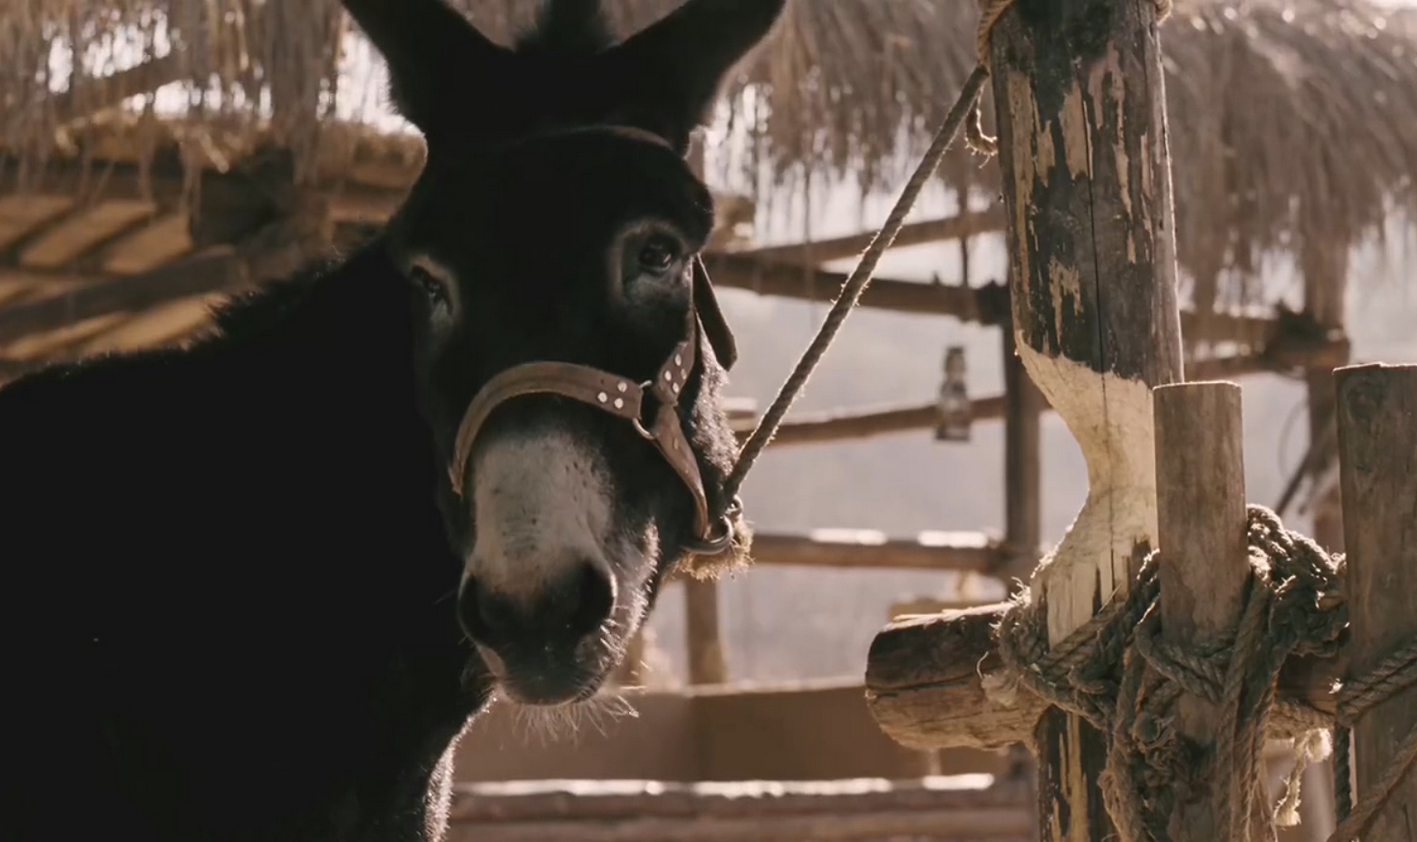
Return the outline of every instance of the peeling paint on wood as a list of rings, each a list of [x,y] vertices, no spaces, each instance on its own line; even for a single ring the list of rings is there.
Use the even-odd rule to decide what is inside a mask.
[[[1071,429],[1087,461],[1090,487],[1087,501],[1056,550],[1037,568],[1031,586],[1046,608],[1049,641],[1059,643],[1109,600],[1125,595],[1138,559],[1157,543],[1156,476],[1151,387],[1180,380],[1182,368],[1163,94],[1153,5],[1120,0],[1019,0],[995,27],[992,66],[1001,162],[1011,221],[1007,234],[1014,267],[1011,280],[1016,346],[1030,377]],[[1099,842],[1112,832],[1096,783],[1106,758],[1104,738],[1081,720],[1054,710],[1041,718],[1035,742],[1040,755],[1040,825],[1044,838],[1070,842]]]

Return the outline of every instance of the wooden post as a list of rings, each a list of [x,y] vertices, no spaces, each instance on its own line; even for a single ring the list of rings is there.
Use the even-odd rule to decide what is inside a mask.
[[[727,665],[721,642],[721,632],[719,618],[719,591],[716,582],[685,578],[684,584],[688,673],[689,685],[720,684],[728,682]]]
[[[1164,386],[1154,390],[1158,521],[1160,556],[1160,615],[1164,640],[1184,647],[1218,643],[1239,622],[1248,576],[1241,388],[1233,383],[1209,382]],[[1189,800],[1176,802],[1168,827],[1170,842],[1212,842],[1228,838],[1230,831],[1215,811],[1222,794],[1214,791],[1215,775],[1199,776]],[[1212,748],[1223,717],[1223,708],[1200,697],[1184,693],[1177,702],[1176,730],[1195,746],[1199,757]],[[1228,758],[1216,757],[1215,764],[1230,762]]]
[[[1037,388],[1029,378],[1023,362],[1017,353],[1012,325],[1002,327],[1005,383],[1005,543],[1009,553],[1008,561],[999,573],[1007,585],[1015,578],[1026,582],[1037,562],[1042,539],[1041,423],[1044,401]]]
[[[726,683],[728,679],[726,661],[723,650],[719,617],[719,589],[716,581],[685,578],[684,583],[688,684],[693,685]],[[705,163],[705,153],[702,134],[696,132],[691,139],[689,162],[695,173],[703,178]]]
[[[1162,69],[1154,5],[1136,0],[1017,0],[994,27],[990,53],[1006,209],[1014,326],[1018,350],[1032,380],[1071,429],[1089,466],[1090,494],[1067,535],[1034,575],[1030,590],[1046,607],[1049,642],[1056,645],[1085,623],[1102,604],[1125,596],[1136,565],[1156,543],[1156,490],[1151,387],[1181,380],[1180,319],[1176,302],[1173,209]],[[1038,726],[1040,833],[1051,842],[1102,841],[1114,833],[1102,802],[1098,777],[1105,767],[1106,741],[1081,719],[1054,709],[1045,714]]]
[[[1344,327],[1347,266],[1347,251],[1327,250],[1306,250],[1301,257],[1301,270],[1304,276],[1306,310],[1319,326],[1332,334],[1342,335]],[[1309,439],[1311,443],[1320,443],[1309,466],[1310,482],[1318,481],[1332,471],[1338,453],[1332,445],[1332,426],[1335,422],[1335,382],[1331,367],[1319,367],[1306,370]],[[1331,553],[1342,552],[1345,546],[1340,485],[1334,485],[1312,503],[1313,539]]]
[[[1417,594],[1417,365],[1392,366],[1375,364],[1344,367],[1335,372],[1341,484],[1347,556],[1347,594],[1350,617],[1351,676],[1361,677],[1417,634],[1417,616],[1412,609],[1413,594]],[[1408,732],[1417,725],[1417,685],[1411,685],[1362,715],[1355,725],[1353,737],[1354,799],[1357,804],[1380,780]],[[1410,770],[1395,786],[1388,804],[1380,810],[1362,842],[1411,842],[1417,823],[1417,774]]]

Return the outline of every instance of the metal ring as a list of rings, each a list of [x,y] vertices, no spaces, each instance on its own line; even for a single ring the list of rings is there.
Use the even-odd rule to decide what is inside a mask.
[[[718,520],[722,527],[722,534],[716,537],[696,540],[687,543],[685,549],[697,555],[719,555],[731,547],[736,536],[733,520],[742,510],[741,498],[735,497]]]

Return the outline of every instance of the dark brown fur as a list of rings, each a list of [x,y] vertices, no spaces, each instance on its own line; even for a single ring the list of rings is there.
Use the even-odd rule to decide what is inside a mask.
[[[707,192],[679,157],[726,69],[769,30],[784,0],[693,0],[672,18],[610,50],[589,2],[560,0],[518,51],[493,47],[437,0],[348,0],[351,10],[390,63],[398,105],[428,138],[428,167],[390,231],[349,256],[224,306],[211,335],[187,349],[128,354],[51,368],[0,389],[0,649],[7,681],[1,744],[0,839],[30,842],[336,842],[427,842],[443,833],[451,745],[493,690],[486,669],[459,627],[457,590],[469,525],[449,496],[446,464],[456,417],[482,382],[506,366],[531,359],[567,359],[638,377],[654,368],[677,338],[681,303],[629,310],[619,307],[603,256],[615,221],[646,213],[669,220],[700,248],[712,218]],[[616,475],[615,517],[628,535],[654,527],[661,538],[655,584],[688,534],[689,500],[678,480],[632,433],[591,411],[533,399],[498,423],[557,412],[602,444]],[[723,372],[706,348],[684,404],[685,421],[713,494],[728,467],[734,444],[717,403]],[[400,260],[414,242],[435,249],[460,279],[456,323],[431,339],[429,298]],[[656,132],[674,150],[605,132],[559,133],[613,122]]]

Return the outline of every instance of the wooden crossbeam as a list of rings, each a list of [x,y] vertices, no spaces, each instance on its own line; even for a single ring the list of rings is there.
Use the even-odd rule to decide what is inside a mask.
[[[136,66],[101,77],[81,77],[73,89],[55,95],[52,105],[61,122],[69,122],[117,106],[130,97],[153,92],[168,84],[182,79],[178,52],[171,52],[166,56],[150,59]]]
[[[1002,205],[996,205],[988,209],[965,216],[952,216],[906,224],[900,230],[892,244],[892,249],[954,240],[978,234],[999,232],[1004,229],[1005,220]],[[812,261],[819,264],[824,262],[855,257],[864,252],[877,233],[871,231],[813,241],[809,247],[800,243],[746,249],[734,253],[760,261],[793,264],[801,264],[809,254]]]
[[[836,442],[934,429],[938,412],[935,401],[929,402],[851,412],[838,410],[818,413],[801,413],[790,417],[781,427],[769,446],[775,447]],[[1194,360],[1186,364],[1186,376],[1191,379],[1204,380],[1233,378],[1270,371],[1287,371],[1297,369],[1327,371],[1347,360],[1348,340],[1340,339],[1317,344],[1287,347],[1282,344],[1258,353]],[[971,403],[970,417],[975,421],[995,421],[1005,418],[1007,395],[996,395],[974,399]],[[743,438],[752,428],[752,424],[746,422],[741,426]],[[1044,412],[1053,408],[1043,399]]]
[[[860,299],[860,307],[917,315],[939,315],[953,317],[963,322],[995,325],[1007,318],[1007,290],[995,281],[979,287],[922,282],[876,277]],[[749,254],[718,253],[705,255],[704,261],[715,286],[752,291],[756,294],[827,303],[835,300],[848,276],[844,273],[780,263],[766,263]],[[1274,332],[1275,318],[1215,312],[1205,322],[1206,338],[1213,342],[1262,343]],[[1192,334],[1201,328],[1194,312],[1181,311],[1182,332]]]
[[[841,568],[944,570],[989,573],[1005,560],[1006,552],[997,538],[982,532],[923,532],[913,539],[891,538],[876,530],[823,529],[800,535],[780,534],[754,534],[751,554],[759,564]]]

